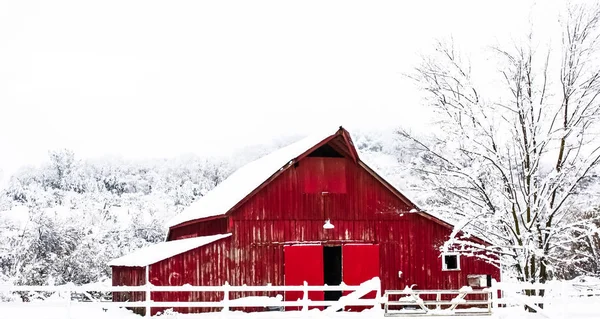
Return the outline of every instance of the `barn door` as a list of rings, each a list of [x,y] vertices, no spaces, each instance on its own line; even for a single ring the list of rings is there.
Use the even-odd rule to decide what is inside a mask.
[[[379,277],[379,245],[375,244],[347,244],[342,247],[342,258],[343,282],[347,285],[359,285],[362,283],[375,277]],[[375,292],[371,292],[363,298],[370,299],[375,298],[376,294]],[[367,307],[358,307],[349,307],[345,310],[352,310],[359,311]],[[345,292],[344,295],[348,294],[350,292]]]
[[[305,280],[309,285],[324,286],[323,259],[323,247],[320,245],[290,245],[284,247],[284,281],[286,286],[294,286],[303,285]],[[285,301],[295,301],[303,297],[303,292],[284,291]],[[322,301],[324,296],[323,291],[313,291],[308,294],[309,299],[315,301]],[[299,310],[299,307],[287,307],[286,310]]]

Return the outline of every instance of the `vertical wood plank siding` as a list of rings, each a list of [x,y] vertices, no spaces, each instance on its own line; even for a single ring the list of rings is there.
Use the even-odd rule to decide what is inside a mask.
[[[350,243],[375,243],[379,245],[380,267],[379,273],[383,289],[401,289],[414,283],[418,289],[458,288],[467,284],[467,274],[490,274],[499,281],[499,269],[481,260],[470,257],[461,257],[461,271],[442,271],[442,263],[439,248],[448,237],[451,230],[425,217],[409,212],[411,208],[357,163],[347,158],[306,157],[295,166],[289,168],[225,218],[202,222],[171,230],[172,239],[231,232],[233,236],[153,264],[150,270],[151,282],[157,285],[179,284],[204,285],[223,285],[226,281],[232,285],[284,285],[284,266],[283,245],[293,243],[322,243],[328,245]],[[164,293],[152,295],[154,300],[220,300],[221,295],[214,294]],[[336,228],[327,230],[322,227],[327,218]],[[176,309],[182,312],[208,311],[206,309]],[[113,278],[113,283],[122,284],[121,280],[130,280],[122,277]],[[231,298],[245,295],[231,293]]]
[[[112,266],[112,286],[141,286],[146,283],[145,268],[143,267],[130,267]],[[113,292],[113,301],[122,302],[145,301],[145,292]],[[129,308],[136,313],[143,315],[145,314],[145,308],[139,307]]]
[[[191,224],[181,227],[175,228],[170,232],[168,240],[175,240],[196,237],[213,235],[226,233],[227,231],[228,222],[227,218],[219,218],[205,221]]]

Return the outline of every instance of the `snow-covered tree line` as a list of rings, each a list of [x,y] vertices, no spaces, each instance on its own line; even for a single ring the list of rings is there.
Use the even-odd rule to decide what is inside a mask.
[[[141,247],[164,240],[166,232],[165,222],[226,178],[236,168],[290,141],[282,140],[266,145],[261,145],[241,150],[231,156],[205,157],[190,155],[167,159],[129,160],[117,157],[96,158],[81,160],[71,151],[66,149],[50,151],[48,160],[40,166],[24,167],[12,176],[7,186],[0,193],[0,281],[9,281],[17,284],[86,283],[107,279],[110,275],[106,262]]]

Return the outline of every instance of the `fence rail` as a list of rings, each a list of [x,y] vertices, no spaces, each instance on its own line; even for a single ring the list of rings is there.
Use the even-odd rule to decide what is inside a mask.
[[[491,288],[487,288],[492,292],[493,300],[492,307],[495,308],[515,306],[523,306],[533,311],[546,318],[553,318],[557,316],[544,308],[551,306],[557,305],[563,308],[566,306],[579,303],[592,303],[600,304],[600,284],[594,283],[589,284],[585,283],[572,283],[561,281],[543,283],[520,283],[498,282],[494,281]]]
[[[559,282],[541,283],[510,283],[493,281],[492,287],[476,290],[465,287],[459,290],[413,290],[409,288],[402,290],[386,290],[383,300],[385,316],[444,315],[488,315],[497,309],[516,306],[536,312],[543,317],[553,318],[554,314],[544,308],[544,306],[562,306],[580,303],[585,304],[595,303],[600,305],[600,284]]]
[[[0,285],[0,307],[51,307],[55,306],[64,307],[68,313],[70,308],[81,307],[111,308],[122,307],[144,309],[147,316],[152,313],[151,309],[186,308],[215,308],[224,311],[249,307],[255,308],[284,309],[292,308],[304,311],[317,307],[332,312],[349,307],[374,307],[380,310],[383,303],[384,315],[443,315],[490,314],[497,309],[514,306],[527,307],[534,310],[544,317],[551,318],[555,315],[542,306],[564,305],[582,302],[600,304],[600,284],[554,282],[542,284],[493,282],[492,287],[476,290],[464,288],[459,290],[389,290],[382,296],[379,278],[374,278],[360,285],[316,286],[306,284],[301,286],[214,286],[154,286],[150,284],[139,286],[111,286],[98,284],[81,286],[70,285],[54,286],[24,286]],[[152,293],[166,293],[164,292],[219,293],[221,300],[211,301],[177,301],[151,301]],[[337,301],[314,301],[309,299],[310,293],[317,291],[342,291],[347,293]],[[118,293],[131,292],[137,293],[144,299],[136,301],[107,300],[102,297],[114,292]],[[273,298],[274,293],[286,292],[296,292],[298,300],[284,300],[280,294]],[[3,301],[16,293],[22,296],[27,295],[29,299],[25,301]],[[231,299],[240,293],[259,294],[255,296],[249,296]]]
[[[51,286],[22,286],[0,285],[0,293],[10,293],[27,292],[32,297],[26,303],[17,301],[0,302],[0,307],[9,306],[65,306],[69,308],[74,307],[94,307],[111,308],[115,307],[144,308],[147,317],[152,313],[151,308],[220,308],[224,311],[228,311],[232,308],[242,308],[246,307],[259,308],[278,308],[283,309],[289,307],[299,308],[303,311],[316,307],[328,307],[326,311],[336,311],[348,306],[381,307],[381,286],[379,278],[374,278],[356,286],[343,285],[331,286],[311,286],[306,283],[301,286],[233,286],[226,284],[222,286],[193,286],[189,285],[177,286],[156,286],[149,284],[138,286],[117,286],[95,285],[77,286],[73,285]],[[224,294],[221,301],[153,301],[150,297],[152,292],[219,292]],[[133,292],[144,293],[146,299],[142,301],[114,301],[106,300],[93,296],[90,292],[102,293],[125,292]],[[264,293],[275,292],[302,292],[302,297],[297,300],[283,300],[282,296],[275,297],[261,296],[248,296],[230,300],[230,292]],[[309,292],[335,291],[350,292],[336,301],[314,301],[309,299]],[[73,302],[72,294],[82,294],[89,299],[85,302]],[[375,298],[363,298],[367,294],[375,292]],[[48,299],[49,294],[54,298]]]
[[[384,316],[403,316],[447,314],[452,314],[456,315],[465,314],[470,314],[491,315],[493,300],[491,290],[474,290],[470,289],[450,290],[413,290],[408,288],[403,290],[389,290],[385,292],[384,301]],[[435,295],[435,299],[431,298]]]

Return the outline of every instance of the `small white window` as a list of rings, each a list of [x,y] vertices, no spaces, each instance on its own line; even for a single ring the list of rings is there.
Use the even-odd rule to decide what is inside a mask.
[[[455,253],[445,253],[447,254],[442,254],[442,270],[460,270],[460,258],[459,254]]]

